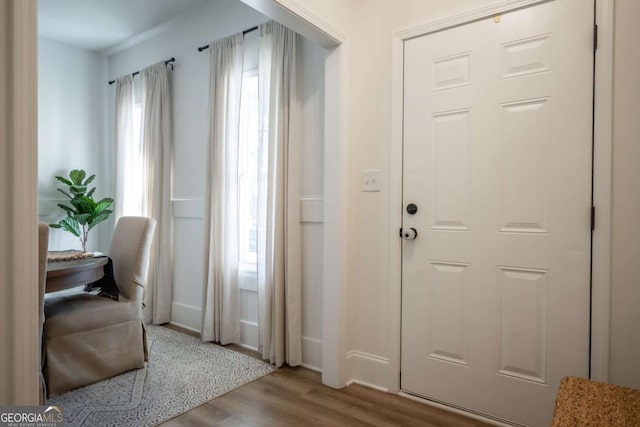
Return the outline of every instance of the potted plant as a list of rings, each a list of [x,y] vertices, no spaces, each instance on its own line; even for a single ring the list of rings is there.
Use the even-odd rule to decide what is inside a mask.
[[[66,212],[67,216],[56,224],[49,224],[53,228],[60,228],[78,237],[81,243],[83,252],[87,252],[86,247],[89,232],[98,224],[106,220],[113,211],[109,209],[113,203],[113,198],[104,198],[96,202],[93,198],[95,187],[91,188],[88,192],[88,186],[95,178],[95,174],[85,179],[86,175],[86,171],[79,169],[70,170],[69,179],[59,176],[54,177],[60,182],[68,186],[68,190],[64,190],[60,188],[56,189],[69,198],[69,205],[61,204],[57,205]]]

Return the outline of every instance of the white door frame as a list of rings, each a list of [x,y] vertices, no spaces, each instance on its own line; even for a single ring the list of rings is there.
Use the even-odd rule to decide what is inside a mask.
[[[613,53],[614,0],[596,0],[596,22],[598,26],[598,48],[596,52],[595,88],[594,175],[594,204],[597,214],[596,226],[593,234],[592,267],[591,378],[607,382],[609,369],[610,278],[611,234],[612,133]],[[504,0],[471,11],[394,32],[392,39],[392,109],[391,140],[389,158],[390,196],[388,233],[395,237],[402,223],[402,182],[404,41],[535,4],[553,0]],[[389,361],[392,374],[389,392],[400,392],[401,344],[401,238],[390,240],[389,270],[391,351]]]

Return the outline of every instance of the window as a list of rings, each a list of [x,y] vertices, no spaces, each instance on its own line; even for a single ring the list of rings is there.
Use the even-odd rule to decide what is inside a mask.
[[[133,114],[131,128],[131,134],[126,141],[125,153],[123,157],[124,167],[122,170],[124,174],[123,181],[126,187],[123,194],[122,207],[122,216],[140,216],[144,215],[143,209],[144,189],[143,162],[142,143],[141,139],[142,131],[142,105],[140,93],[140,83],[137,79],[134,83],[134,97]]]
[[[257,271],[257,226],[258,162],[259,132],[258,77],[257,70],[244,71],[241,98],[238,158],[238,206],[239,264],[240,270],[249,271]]]

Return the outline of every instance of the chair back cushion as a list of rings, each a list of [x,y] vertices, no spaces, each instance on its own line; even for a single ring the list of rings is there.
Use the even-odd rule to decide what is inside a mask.
[[[118,220],[113,236],[109,255],[113,261],[114,275],[120,294],[130,300],[142,301],[143,293],[148,273],[149,259],[156,223],[155,219],[144,217],[122,217]]]

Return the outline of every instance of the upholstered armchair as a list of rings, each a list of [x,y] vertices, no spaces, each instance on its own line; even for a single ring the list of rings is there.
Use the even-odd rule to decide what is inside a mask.
[[[45,300],[45,317],[44,334],[46,365],[45,373],[49,396],[54,396],[75,388],[97,382],[133,369],[142,368],[147,358],[146,338],[141,314],[144,289],[146,282],[150,251],[156,224],[154,219],[141,217],[121,217],[116,225],[109,254],[113,262],[113,275],[119,291],[119,301],[80,291],[72,294],[52,295]]]

